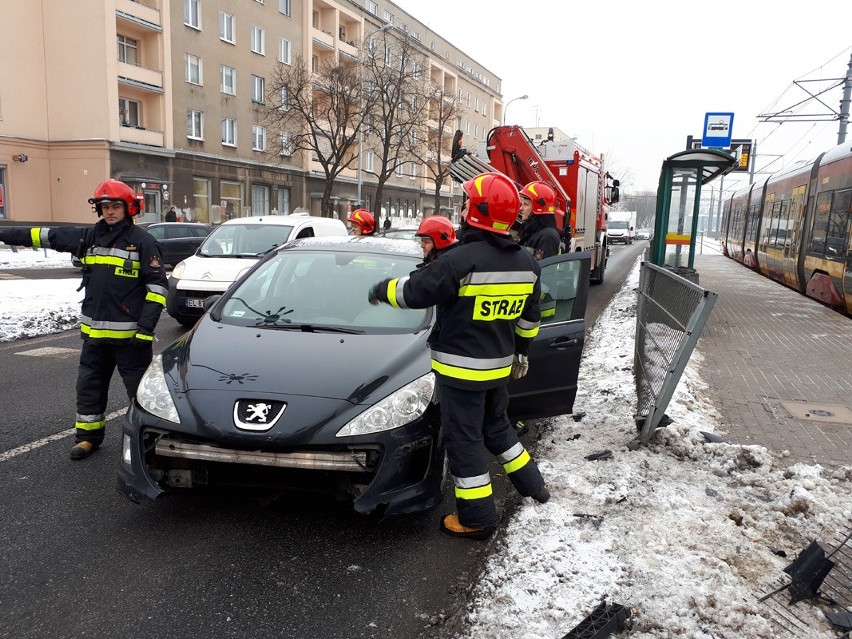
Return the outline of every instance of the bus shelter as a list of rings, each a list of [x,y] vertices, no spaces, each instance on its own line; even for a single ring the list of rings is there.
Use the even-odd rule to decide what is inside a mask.
[[[737,159],[730,154],[714,149],[689,149],[672,155],[663,162],[658,189],[654,238],[651,244],[651,262],[658,266],[667,268],[682,276],[694,274],[695,251],[698,227],[702,187],[737,168]]]

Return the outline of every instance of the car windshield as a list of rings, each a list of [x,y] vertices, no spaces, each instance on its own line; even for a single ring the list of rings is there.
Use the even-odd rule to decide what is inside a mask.
[[[614,221],[610,221],[608,226],[612,229],[628,229],[628,221],[622,221],[616,220]]]
[[[227,224],[218,227],[209,235],[200,248],[198,254],[205,257],[257,257],[263,255],[288,239],[293,229],[293,225],[251,224]]]
[[[374,306],[368,303],[368,291],[372,285],[384,279],[405,276],[416,268],[417,259],[410,255],[390,255],[320,250],[284,249],[270,256],[240,285],[226,293],[227,298],[216,318],[224,323],[280,329],[319,330],[330,327],[358,332],[390,331],[395,332],[411,332],[425,328],[431,319],[431,310],[396,309],[386,304]]]

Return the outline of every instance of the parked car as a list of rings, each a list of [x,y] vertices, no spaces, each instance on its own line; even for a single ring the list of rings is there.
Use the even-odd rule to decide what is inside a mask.
[[[334,218],[313,217],[306,213],[278,216],[261,216],[228,220],[216,228],[204,241],[196,254],[178,264],[170,274],[166,308],[169,315],[185,326],[192,326],[204,312],[203,303],[206,297],[224,292],[237,276],[278,245],[293,239],[318,236],[347,236],[347,228],[341,220]]]
[[[324,237],[290,242],[271,252],[217,299],[207,300],[208,311],[194,329],[155,357],[142,380],[123,429],[118,485],[120,492],[135,502],[156,498],[164,492],[197,487],[236,486],[325,492],[350,500],[356,512],[396,514],[424,510],[439,503],[445,466],[435,385],[427,340],[434,317],[434,310],[401,310],[367,302],[369,287],[385,278],[406,276],[423,257],[416,243],[378,241],[363,237]],[[554,306],[531,345],[529,375],[510,383],[510,418],[532,420],[572,412],[585,333],[584,315],[589,281],[589,254],[576,252],[541,260],[542,284]]]
[[[639,229],[636,233],[636,238],[640,240],[650,240],[653,234],[653,229]]]
[[[392,239],[397,239],[416,240],[416,235],[417,227],[410,228],[392,228],[385,231],[381,232],[381,236]]]
[[[173,266],[194,254],[204,240],[213,230],[213,225],[198,223],[176,222],[163,222],[161,223],[146,223],[137,225],[146,230],[159,241],[162,248],[163,260],[164,264]]]

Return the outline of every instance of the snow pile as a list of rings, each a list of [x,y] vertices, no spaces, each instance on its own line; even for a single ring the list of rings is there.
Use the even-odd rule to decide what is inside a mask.
[[[16,251],[0,242],[0,270],[59,268],[65,268],[72,267],[72,256],[68,253],[58,252],[51,249],[34,249],[30,247],[15,247]]]
[[[657,432],[648,448],[628,449],[638,434],[632,418],[636,401],[632,364],[637,269],[597,323],[585,351],[574,413],[586,412],[581,421],[561,417],[547,425],[536,456],[552,492],[552,500],[543,506],[526,499],[496,543],[485,572],[474,589],[459,639],[558,639],[576,627],[603,599],[634,609],[632,638],[696,637],[769,639],[783,635],[768,604],[757,600],[778,585],[784,567],[813,539],[825,540],[848,528],[852,515],[852,468],[830,474],[819,466],[796,465],[788,469],[776,468],[771,454],[764,447],[709,443],[700,431],[713,432],[717,419],[710,392],[695,371],[701,353],[695,353],[666,412],[675,422]],[[793,608],[809,627],[806,636],[816,639],[835,637],[821,610],[805,601]],[[584,456],[611,450],[612,459],[587,462]]]
[[[0,298],[0,342],[9,341],[63,331],[79,326],[83,291],[77,291],[80,280],[74,278],[53,280],[30,280],[26,279],[3,281]]]

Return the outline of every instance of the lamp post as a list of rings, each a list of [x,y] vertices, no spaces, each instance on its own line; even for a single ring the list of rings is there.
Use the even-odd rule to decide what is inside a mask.
[[[513,102],[517,100],[524,100],[528,99],[528,95],[525,95],[514,98],[508,101],[504,107],[503,120],[503,124],[505,127],[506,119],[506,113],[509,105]]]
[[[357,194],[358,206],[362,206],[363,164],[362,154],[363,148],[363,123],[359,123],[358,142],[358,156],[357,179]],[[363,59],[359,56],[358,65],[359,63],[360,89],[360,103],[362,112],[364,103],[363,94],[364,89],[363,76]],[[366,43],[368,39],[378,33],[384,32],[391,28],[393,24],[389,22],[364,37],[363,42]],[[361,56],[363,56],[364,51],[362,46]]]

